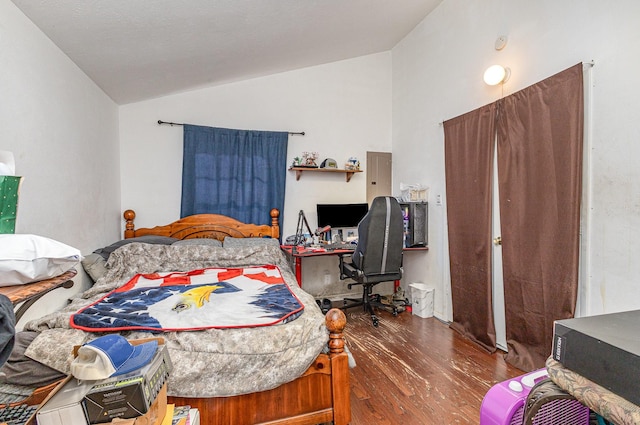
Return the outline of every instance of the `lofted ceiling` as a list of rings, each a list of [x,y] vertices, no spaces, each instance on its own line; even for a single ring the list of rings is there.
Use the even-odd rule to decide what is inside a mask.
[[[442,0],[84,0],[12,0],[17,7],[118,104],[125,104],[176,93],[390,50],[428,14],[440,4]]]

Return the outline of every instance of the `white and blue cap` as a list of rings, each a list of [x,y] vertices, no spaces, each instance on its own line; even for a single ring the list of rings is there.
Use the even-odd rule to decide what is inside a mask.
[[[134,346],[125,338],[118,334],[110,334],[98,338],[81,346],[78,350],[78,354],[71,364],[71,372],[74,377],[81,380],[100,380],[134,371],[141,368],[151,361],[158,348],[158,341],[154,340]]]

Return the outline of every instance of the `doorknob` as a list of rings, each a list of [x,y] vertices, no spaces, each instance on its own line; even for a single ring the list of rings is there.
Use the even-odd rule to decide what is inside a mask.
[[[501,236],[498,236],[493,239],[494,246],[495,245],[502,245],[502,241]]]

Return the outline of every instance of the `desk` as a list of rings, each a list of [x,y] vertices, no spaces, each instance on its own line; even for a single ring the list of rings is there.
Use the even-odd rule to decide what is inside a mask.
[[[0,287],[0,294],[6,295],[15,307],[18,304],[23,303],[18,309],[15,314],[17,323],[28,308],[44,295],[49,292],[60,287],[71,288],[74,283],[72,279],[78,272],[74,269],[73,269],[53,278],[32,283]]]
[[[302,285],[302,259],[308,257],[314,257],[332,255],[344,255],[353,253],[353,250],[337,249],[333,250],[319,249],[315,249],[300,247],[296,247],[295,254],[293,251],[294,246],[286,245],[281,246],[282,250],[294,259],[295,265],[295,273],[297,282],[300,288]]]
[[[295,265],[295,272],[298,285],[302,288],[302,258],[313,257],[332,255],[345,255],[353,253],[353,250],[336,249],[334,250],[319,250],[308,248],[296,247],[296,252],[293,254],[293,246],[287,245],[281,246],[282,250],[294,259]],[[414,248],[404,248],[403,251],[427,251],[429,247],[416,247]],[[398,286],[398,281],[394,284]]]

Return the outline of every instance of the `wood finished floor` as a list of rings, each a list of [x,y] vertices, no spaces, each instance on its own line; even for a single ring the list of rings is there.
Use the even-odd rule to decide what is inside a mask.
[[[525,373],[504,362],[501,351],[491,356],[453,331],[444,323],[434,318],[424,319],[405,312],[395,317],[385,312],[379,312],[380,321],[378,329],[373,327],[369,315],[356,308],[347,313],[346,341],[358,365],[351,370],[351,391],[352,425],[372,425],[385,424],[420,425],[479,424],[481,400],[493,384]]]

